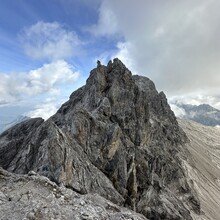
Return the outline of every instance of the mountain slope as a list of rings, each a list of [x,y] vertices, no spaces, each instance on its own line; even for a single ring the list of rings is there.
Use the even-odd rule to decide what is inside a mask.
[[[106,66],[98,64],[97,68],[92,70],[85,86],[81,87],[71,95],[69,101],[63,104],[56,114],[45,122],[40,119],[32,119],[16,126],[0,134],[0,164],[3,168],[16,173],[24,174],[32,170],[51,179],[58,184],[62,184],[81,194],[92,193],[97,193],[117,204],[123,205],[143,214],[150,219],[191,219],[191,212],[200,213],[200,205],[192,183],[186,175],[185,170],[182,165],[182,158],[187,158],[187,150],[185,146],[187,139],[186,135],[179,127],[175,117],[168,104],[164,92],[158,93],[152,81],[145,77],[133,76],[120,60],[115,59]]]
[[[201,202],[201,207],[203,215],[195,218],[201,220],[219,220],[220,212],[220,155],[220,143],[219,139],[220,135],[220,129],[206,126],[190,121],[183,120],[179,120],[180,125],[186,133],[190,140],[190,143],[187,144],[189,151],[193,161],[193,164],[186,164],[189,176],[191,177],[195,184],[196,189],[198,193],[199,198]]]

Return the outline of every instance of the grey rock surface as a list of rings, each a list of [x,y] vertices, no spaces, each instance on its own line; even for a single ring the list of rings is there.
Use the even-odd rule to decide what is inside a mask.
[[[182,165],[182,159],[187,158],[187,151],[185,144],[188,140],[184,132],[179,127],[175,117],[168,104],[164,92],[158,93],[152,81],[145,77],[133,76],[120,60],[115,59],[106,66],[100,64],[91,73],[85,85],[71,94],[69,101],[63,104],[56,114],[46,121],[39,119],[32,119],[8,130],[0,136],[0,165],[9,171],[21,174],[25,174],[32,170],[47,177],[58,184],[62,184],[82,194],[96,193],[119,205],[123,205],[145,215],[148,219],[192,219],[191,212],[200,213],[199,201],[193,187],[192,181],[188,178]]]
[[[0,169],[0,220],[46,220],[50,219],[69,220],[107,220],[105,219],[114,220],[147,220],[144,216],[136,213],[130,210],[116,205],[97,194],[91,194],[81,195],[63,186],[59,187],[47,178],[39,175],[33,176],[21,175],[9,173],[1,168]]]

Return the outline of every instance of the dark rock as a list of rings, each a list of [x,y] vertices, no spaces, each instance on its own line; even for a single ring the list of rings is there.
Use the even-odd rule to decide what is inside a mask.
[[[89,193],[98,193],[102,196],[118,204],[122,204],[144,215],[150,219],[191,219],[190,209],[198,213],[200,209],[198,200],[192,186],[186,176],[181,160],[187,153],[184,145],[187,140],[185,133],[179,127],[177,121],[167,102],[165,94],[157,92],[153,82],[146,77],[134,76],[130,72],[119,59],[114,59],[113,63],[109,62],[108,66],[101,65],[97,68],[92,70],[85,86],[81,87],[71,95],[69,101],[63,104],[56,114],[47,121],[29,129],[29,133],[24,129],[30,125],[23,123],[24,131],[14,128],[1,135],[0,142],[0,152],[4,151],[1,157],[0,164],[6,169],[18,173],[27,173],[31,170],[46,176],[56,183],[64,185],[82,194]],[[13,135],[9,135],[13,129],[17,132],[22,132],[18,141]],[[12,149],[17,149],[14,154]]]
[[[98,59],[97,61],[97,67],[98,69],[101,65],[101,63]]]

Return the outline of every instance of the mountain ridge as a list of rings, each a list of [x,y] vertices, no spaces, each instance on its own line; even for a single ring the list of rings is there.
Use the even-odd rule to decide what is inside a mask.
[[[119,59],[115,59],[106,66],[100,64],[92,70],[85,86],[81,87],[70,95],[70,99],[60,107],[56,114],[44,122],[42,119],[32,119],[22,123],[0,134],[0,165],[6,170],[21,174],[26,174],[32,170],[47,177],[59,185],[61,184],[82,194],[97,193],[115,203],[132,209],[137,212],[144,214],[148,219],[192,219],[190,212],[200,213],[200,204],[192,183],[186,175],[182,160],[187,157],[187,149],[184,144],[189,140],[179,126],[174,114],[171,110],[164,93],[158,93],[153,82],[146,77],[133,75]]]

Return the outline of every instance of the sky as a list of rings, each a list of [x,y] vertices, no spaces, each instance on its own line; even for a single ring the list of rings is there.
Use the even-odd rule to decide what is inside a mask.
[[[169,101],[175,109],[175,103],[180,102],[192,104],[208,103],[220,110],[220,12],[220,0],[159,0],[155,1],[145,0],[37,0],[0,0],[0,118],[4,116],[11,116],[26,115],[32,117],[42,117],[46,119],[56,112],[62,103],[68,100],[70,94],[84,84],[90,72],[96,65],[96,60],[99,59],[104,64],[115,57],[119,58],[133,73],[146,76],[154,81],[158,90],[166,93]]]

